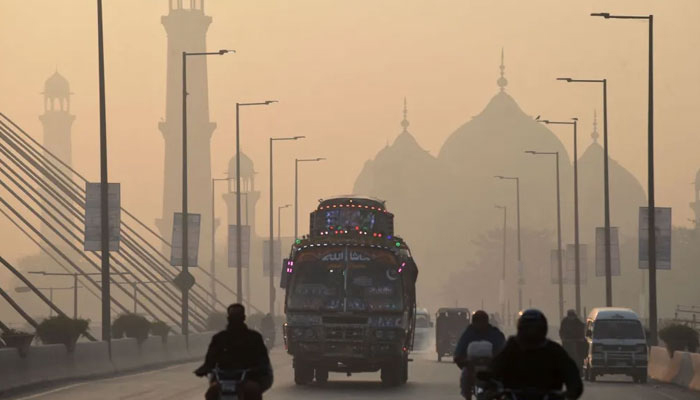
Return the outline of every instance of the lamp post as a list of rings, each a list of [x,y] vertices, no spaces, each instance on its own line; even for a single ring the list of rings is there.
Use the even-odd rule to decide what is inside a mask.
[[[577,124],[578,118],[572,118],[572,121],[561,121],[539,120],[538,121],[546,124],[559,125],[569,125],[573,126],[573,136],[574,144],[573,148],[574,166],[574,212],[575,262],[575,308],[577,315],[581,315],[581,290],[580,267],[580,256],[579,217],[579,211],[578,202],[579,198],[578,193],[578,168],[577,161],[578,157],[577,152]]]
[[[74,290],[74,293],[77,292],[78,285],[74,286],[66,287],[55,287],[51,286],[47,287],[38,287],[35,289],[41,290],[45,290],[49,291],[49,299],[52,304],[53,302],[53,295],[55,290]],[[15,288],[15,292],[20,293],[26,293],[31,291],[31,288],[24,286],[20,286]],[[49,317],[53,316],[53,308],[49,307]],[[77,306],[74,298],[74,310]],[[74,319],[78,317],[75,315]]]
[[[295,241],[298,237],[298,167],[300,162],[316,162],[325,160],[325,158],[312,158],[308,159],[295,159],[295,185],[294,208],[294,233]]]
[[[516,185],[516,206],[517,212],[517,244],[518,266],[518,310],[523,310],[522,300],[524,279],[523,274],[523,268],[521,256],[521,241],[520,218],[520,194],[519,177],[499,176],[494,177],[503,180],[508,180],[515,181]]]
[[[235,53],[235,50],[226,50],[222,49],[217,52],[196,52],[190,53],[183,51],[182,54],[182,153],[182,251],[182,272],[183,276],[187,275],[189,266],[188,241],[188,164],[187,153],[188,153],[187,140],[187,57],[197,56],[223,55],[230,52]],[[182,321],[182,334],[188,337],[189,331],[188,327],[189,317],[189,287],[182,287],[182,309],[181,313]]]
[[[611,253],[610,212],[609,189],[609,158],[608,154],[607,103],[607,79],[584,79],[562,78],[557,78],[557,80],[573,83],[598,83],[602,84],[603,94],[603,142],[604,158],[603,163],[604,197],[604,227],[605,231],[604,235],[605,245],[605,278],[606,306],[610,308],[613,304],[612,291],[612,261]]]
[[[106,105],[104,59],[102,0],[97,0],[98,55],[98,75],[99,97],[100,129],[100,209],[101,233],[101,280],[102,284],[101,295],[101,306],[102,340],[108,342],[108,352],[111,359],[111,318],[110,270],[108,200],[108,174],[107,151],[106,114]]]
[[[215,243],[215,182],[227,181],[229,182],[235,178],[229,177],[225,178],[212,178],[211,208],[211,253],[210,274],[211,278],[210,291],[210,306],[212,311],[214,310],[216,301],[216,262],[215,258],[216,256],[215,252],[216,248]]]
[[[501,313],[505,318],[505,291],[506,269],[506,244],[507,236],[506,232],[507,226],[507,206],[494,205],[498,209],[503,209],[503,237],[502,260],[502,273],[499,290],[499,294],[501,306]]]
[[[242,288],[242,247],[241,212],[241,188],[240,165],[240,108],[248,106],[258,106],[269,105],[278,101],[276,100],[267,100],[262,102],[236,103],[236,178],[235,176],[236,184],[236,252],[237,274],[237,303],[243,303]]]
[[[78,287],[79,289],[78,280],[78,276],[101,276],[102,272],[90,273],[71,273],[67,272],[63,273],[54,272],[36,271],[29,271],[28,273],[30,274],[46,276],[68,276],[73,278],[73,286],[71,287],[74,291],[73,295],[74,299],[73,303],[74,303],[73,311],[74,319],[78,319]],[[131,273],[113,272],[112,271],[111,275],[131,275]]]
[[[598,16],[607,19],[623,19],[648,20],[648,192],[648,220],[648,253],[649,263],[648,267],[649,273],[649,315],[650,343],[657,344],[658,338],[657,325],[656,270],[656,247],[655,214],[654,171],[654,139],[654,129],[653,125],[654,117],[653,84],[653,15],[630,16],[628,15],[612,15],[608,13],[594,13],[590,16]]]
[[[273,194],[274,190],[273,181],[273,143],[276,141],[284,141],[303,139],[306,136],[294,136],[292,137],[271,137],[269,140],[269,148],[270,152],[269,163],[270,172],[269,179],[270,183],[269,194],[269,239],[270,243],[269,250],[270,274],[269,281],[269,300],[270,314],[274,315],[275,292],[274,283],[274,278],[273,274],[274,270],[274,237],[273,239],[274,223],[273,215],[274,209]]]
[[[559,313],[560,321],[563,317],[564,313],[563,282],[562,252],[561,243],[561,227],[560,192],[559,163],[559,152],[549,152],[525,151],[525,153],[536,155],[555,155],[556,169],[556,188],[557,210],[557,247],[558,269],[558,280],[559,302]]]

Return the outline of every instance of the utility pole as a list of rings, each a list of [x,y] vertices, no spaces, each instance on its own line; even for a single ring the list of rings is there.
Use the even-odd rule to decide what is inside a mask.
[[[648,228],[648,253],[649,263],[648,267],[649,279],[649,317],[650,343],[654,345],[658,343],[658,327],[657,304],[656,279],[656,246],[655,213],[654,158],[654,108],[653,65],[653,15],[612,15],[609,13],[592,13],[591,16],[602,17],[606,19],[621,19],[644,20],[648,20],[648,217],[649,221]]]

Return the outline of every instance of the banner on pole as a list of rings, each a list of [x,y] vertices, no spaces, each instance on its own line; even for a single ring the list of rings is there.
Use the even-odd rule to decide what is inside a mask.
[[[198,253],[199,245],[201,214],[188,213],[188,261],[189,267],[194,267],[198,266]],[[170,262],[171,266],[182,266],[183,262],[183,231],[182,229],[183,217],[181,212],[175,212],[173,222],[173,231]]]
[[[672,213],[671,208],[661,207],[655,207],[656,268],[670,270],[671,268],[671,251]],[[639,212],[639,269],[648,269],[649,261],[648,247],[649,231],[648,207],[640,207]]]
[[[595,272],[597,277],[606,277],[605,268],[605,227],[596,227],[596,262],[595,266],[596,268]],[[618,227],[610,227],[610,234],[611,258],[611,276],[621,276],[620,262],[619,233]]]
[[[229,268],[237,268],[237,225],[228,225],[228,264]],[[251,233],[249,225],[241,225],[241,268],[249,268],[250,260],[250,235]]]
[[[101,236],[102,232],[101,225],[101,183],[86,183],[86,190],[85,219],[84,242],[84,251],[101,251]],[[120,183],[108,183],[107,209],[108,217],[109,241],[109,251],[118,251],[120,243]]]

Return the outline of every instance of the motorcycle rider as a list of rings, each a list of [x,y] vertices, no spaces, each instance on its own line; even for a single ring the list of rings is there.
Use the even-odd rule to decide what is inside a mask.
[[[203,365],[194,371],[195,375],[203,377],[217,367],[223,370],[246,369],[251,369],[246,376],[246,380],[240,385],[241,391],[240,398],[244,400],[261,400],[263,392],[271,387],[273,380],[272,369],[268,354],[261,335],[257,332],[248,328],[245,323],[245,307],[241,304],[237,303],[229,306],[227,310],[227,316],[228,324],[225,330],[218,333],[212,337]],[[218,400],[220,387],[213,381],[205,395],[206,400]]]
[[[548,326],[546,318],[540,310],[530,309],[523,312],[518,321],[516,337],[510,337],[504,348],[493,360],[491,364],[491,371],[495,379],[501,382],[505,388],[516,390],[534,389],[543,393],[561,390],[563,385],[567,386],[565,395],[566,399],[577,399],[583,394],[583,384],[575,363],[560,345],[546,338]]]
[[[562,345],[569,355],[576,363],[580,372],[582,369],[585,350],[583,347],[586,345],[585,338],[585,325],[578,317],[574,310],[567,310],[567,316],[561,321],[559,333]]]
[[[460,381],[461,395],[467,399],[471,398],[474,377],[470,375],[470,369],[468,368],[467,351],[471,343],[479,341],[487,341],[491,343],[493,355],[497,354],[503,347],[505,342],[505,336],[499,329],[489,323],[489,316],[484,310],[479,310],[473,313],[471,323],[463,333],[458,342],[454,353],[453,360],[462,371]]]

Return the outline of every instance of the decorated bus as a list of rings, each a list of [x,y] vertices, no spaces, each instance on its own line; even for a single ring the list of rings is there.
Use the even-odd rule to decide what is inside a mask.
[[[408,364],[415,328],[416,281],[418,270],[405,241],[394,234],[393,215],[387,210],[383,201],[357,197],[340,197],[321,201],[318,208],[310,214],[310,234],[295,241],[284,267],[283,285],[286,289],[285,302],[285,342],[288,352],[293,356],[294,376],[296,384],[323,383],[328,380],[329,372],[355,373],[381,371],[381,382],[392,386],[404,383],[408,380]]]

